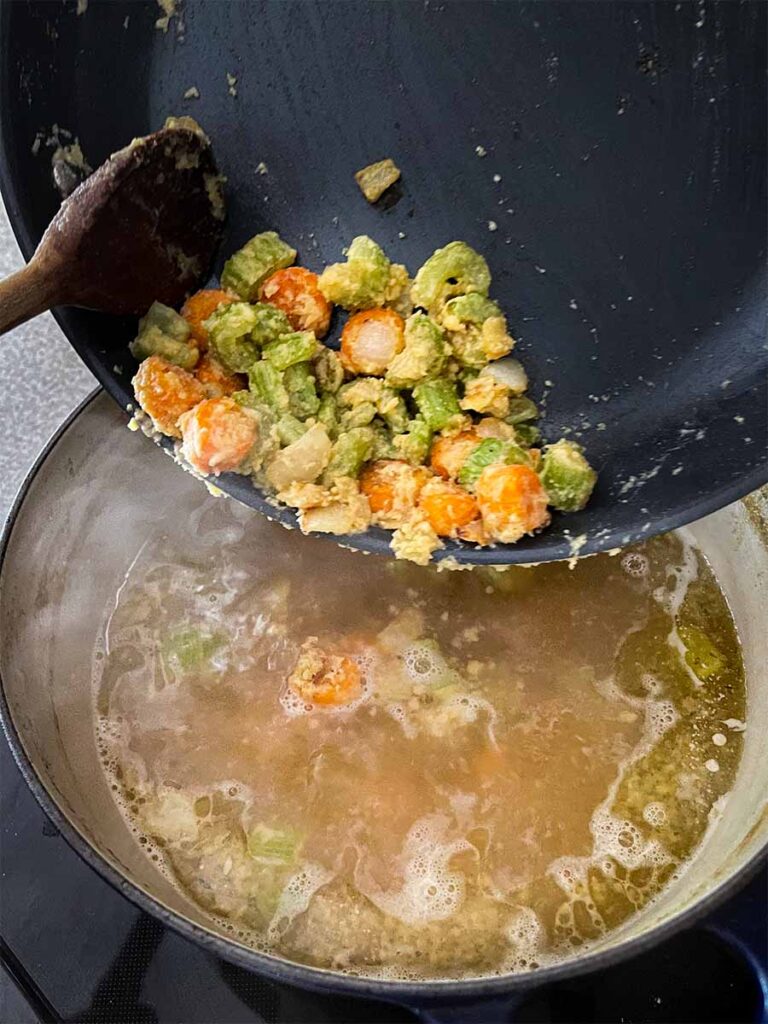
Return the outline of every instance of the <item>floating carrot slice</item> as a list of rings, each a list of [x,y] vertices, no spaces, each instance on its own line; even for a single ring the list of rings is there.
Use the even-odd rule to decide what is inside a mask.
[[[203,400],[180,418],[179,424],[183,439],[183,453],[191,465],[203,474],[216,474],[235,469],[242,463],[257,440],[258,432],[258,422],[252,411],[239,405],[229,397],[223,397]]]
[[[262,300],[283,310],[295,331],[311,330],[319,338],[325,336],[330,326],[331,306],[318,288],[318,275],[302,267],[290,267],[277,271],[268,278],[261,287],[260,296]]]
[[[455,536],[460,528],[465,527],[479,516],[479,510],[475,498],[461,487],[450,482],[435,478],[424,487],[419,498],[418,506],[425,514],[430,525],[438,536]]]
[[[496,464],[487,467],[480,475],[475,485],[476,495],[485,527],[492,539],[513,544],[524,535],[546,525],[550,518],[547,508],[547,495],[534,469],[521,464],[503,465]]]
[[[404,347],[404,322],[402,317],[393,310],[381,308],[377,308],[356,313],[349,318],[342,332],[340,358],[346,370],[355,373],[381,376],[385,373],[390,363]]]
[[[430,454],[430,464],[433,471],[446,479],[455,479],[469,455],[479,444],[481,440],[478,434],[473,431],[464,431],[452,436],[440,436],[433,443]]]
[[[182,307],[181,315],[189,325],[192,337],[197,343],[199,348],[204,350],[208,344],[208,333],[203,324],[220,305],[235,302],[237,298],[225,291],[217,289],[201,290],[189,297]]]
[[[243,375],[229,373],[223,365],[206,352],[198,362],[193,372],[197,380],[203,385],[207,397],[211,398],[227,396],[247,387],[247,380]]]
[[[347,656],[328,653],[319,646],[316,638],[310,637],[303,645],[296,665],[288,680],[291,689],[306,701],[324,706],[343,705],[354,700],[360,695],[362,688],[362,677],[360,667]]]
[[[206,397],[203,387],[191,373],[159,356],[153,355],[142,361],[133,381],[134,391],[139,405],[151,418],[156,428],[168,436],[181,437],[178,421],[182,414],[186,413]]]

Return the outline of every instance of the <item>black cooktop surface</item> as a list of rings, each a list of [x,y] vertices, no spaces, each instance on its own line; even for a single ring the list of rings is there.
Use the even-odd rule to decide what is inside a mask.
[[[0,1024],[31,1024],[38,1021],[187,1024],[251,1024],[255,1022],[405,1022],[419,1019],[417,1012],[386,1004],[309,994],[267,981],[205,953],[136,908],[79,859],[42,812],[24,783],[0,732],[0,841],[1,899]],[[751,1022],[766,1019],[759,967],[768,967],[768,871],[764,867],[736,896],[697,927],[624,964],[592,975],[535,991],[519,1005],[509,1020],[551,1022]],[[478,1022],[488,1017],[469,1008],[459,1019]],[[739,940],[741,950],[723,940],[723,927]]]

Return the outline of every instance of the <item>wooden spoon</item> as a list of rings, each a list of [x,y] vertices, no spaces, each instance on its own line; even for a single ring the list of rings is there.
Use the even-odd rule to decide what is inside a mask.
[[[27,267],[0,283],[0,334],[56,305],[73,305],[116,314],[143,315],[155,299],[176,308],[204,277],[221,237],[225,208],[219,177],[208,138],[191,118],[169,119],[164,128],[136,141],[114,154],[62,203]]]

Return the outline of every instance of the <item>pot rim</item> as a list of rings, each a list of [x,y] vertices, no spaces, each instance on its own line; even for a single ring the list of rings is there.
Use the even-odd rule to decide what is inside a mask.
[[[403,981],[362,977],[301,964],[247,947],[190,920],[165,905],[122,874],[92,844],[54,799],[27,753],[11,714],[0,672],[0,723],[18,768],[40,807],[61,833],[71,848],[121,895],[177,933],[218,957],[276,981],[319,992],[348,994],[407,1005],[410,999],[427,1005],[449,998],[476,998],[507,996],[611,966],[646,950],[704,917],[746,882],[768,856],[768,842],[699,899],[646,932],[612,946],[528,972],[453,980]],[[97,387],[71,411],[45,444],[22,483],[7,514],[0,539],[0,584],[10,539],[34,480],[64,434],[89,406],[105,396],[104,388]]]

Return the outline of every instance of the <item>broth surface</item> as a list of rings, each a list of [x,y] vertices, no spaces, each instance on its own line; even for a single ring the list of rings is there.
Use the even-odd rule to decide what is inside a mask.
[[[260,523],[232,503],[205,501],[174,533],[145,542],[116,594],[93,665],[97,740],[117,798],[140,841],[190,895],[240,940],[304,963],[393,978],[452,977],[536,968],[582,951],[638,911],[683,869],[733,783],[743,741],[745,689],[738,641],[727,606],[703,557],[677,534],[621,554],[533,568],[444,572],[354,554]],[[364,682],[361,698],[341,709],[305,705],[286,683],[309,636],[360,665]]]

